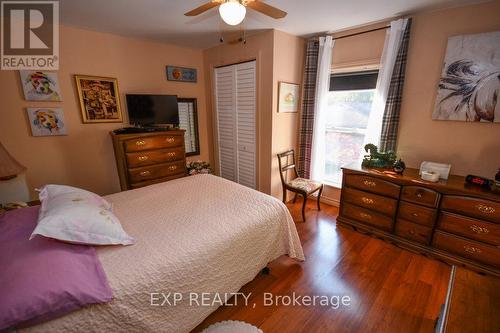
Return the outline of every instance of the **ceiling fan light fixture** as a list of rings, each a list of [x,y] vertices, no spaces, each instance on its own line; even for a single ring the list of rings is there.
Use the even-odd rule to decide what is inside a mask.
[[[229,25],[233,25],[232,26],[240,24],[244,20],[246,13],[246,8],[238,1],[234,1],[230,0],[225,2],[219,6],[219,13],[223,21]]]

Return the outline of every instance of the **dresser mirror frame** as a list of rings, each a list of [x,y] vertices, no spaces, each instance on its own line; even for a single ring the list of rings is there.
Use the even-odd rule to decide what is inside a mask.
[[[189,136],[194,145],[194,150],[189,150],[187,146],[185,154],[187,156],[193,156],[200,155],[199,133],[198,128],[197,102],[197,98],[178,98],[179,110],[179,119],[182,111],[180,105],[182,103],[186,103],[192,106],[187,108],[187,112],[191,112],[187,116],[187,120],[192,119],[193,121],[192,128],[190,129],[179,127],[185,130],[185,141]]]

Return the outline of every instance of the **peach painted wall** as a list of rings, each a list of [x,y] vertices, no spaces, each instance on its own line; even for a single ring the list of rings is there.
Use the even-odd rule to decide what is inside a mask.
[[[24,100],[18,71],[0,71],[0,140],[16,159],[27,167],[27,180],[31,189],[47,183],[67,184],[81,187],[102,194],[117,192],[120,188],[109,131],[126,125],[121,123],[105,124],[83,124],[77,99],[73,74],[83,74],[114,77],[118,79],[122,109],[126,119],[125,93],[138,93],[176,94],[182,97],[194,97],[198,99],[198,112],[201,152],[201,156],[193,158],[210,159],[211,151],[209,147],[206,108],[202,51],[84,30],[71,27],[61,27],[60,69],[58,75],[61,86],[63,102],[29,102]],[[25,109],[30,106],[63,107],[68,135],[55,137],[32,137]],[[166,64],[198,68],[198,83],[189,83],[167,82],[165,74]]]
[[[487,32],[500,30],[500,0],[476,5],[449,9],[419,14],[414,17],[410,42],[405,85],[403,93],[398,145],[398,152],[409,166],[418,168],[421,162],[425,160],[452,164],[451,173],[465,175],[470,173],[492,178],[500,166],[500,123],[471,123],[451,121],[436,121],[431,119],[435,101],[438,83],[442,69],[448,37],[457,35]]]
[[[305,57],[305,39],[291,35],[280,31],[274,30],[274,39],[273,94],[272,110],[273,120],[272,136],[271,185],[271,195],[281,199],[282,197],[282,187],[279,172],[278,162],[276,154],[293,148],[297,152],[298,144],[298,140],[299,120],[300,110],[296,113],[278,113],[278,87],[279,81],[294,83],[300,84],[302,88],[302,80]]]
[[[258,165],[257,172],[257,188],[264,193],[270,193],[271,175],[271,155],[272,149],[271,144],[272,140],[273,80],[273,40],[274,34],[272,29],[247,38],[246,44],[237,43],[233,45],[225,44],[205,50],[204,53],[205,76],[207,77],[206,88],[207,103],[211,120],[212,127],[216,129],[215,118],[215,107],[213,95],[213,75],[215,67],[237,63],[252,60],[256,60],[257,70],[257,160]],[[217,141],[212,139],[215,153]],[[217,160],[214,153],[213,164],[217,166]]]

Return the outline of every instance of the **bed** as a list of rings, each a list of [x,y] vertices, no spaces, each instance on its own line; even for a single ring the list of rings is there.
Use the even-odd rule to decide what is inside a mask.
[[[250,281],[271,261],[284,254],[299,260],[304,260],[301,244],[293,221],[285,205],[277,199],[221,178],[210,175],[197,175],[107,196],[125,230],[136,239],[136,244],[131,246],[114,246],[98,247],[97,253],[108,279],[114,298],[111,302],[87,307],[57,319],[24,329],[18,332],[189,332],[217,308],[217,304],[209,306],[190,306],[187,295],[191,293],[234,293]],[[151,306],[151,293],[170,293],[182,293],[184,299],[177,305]]]

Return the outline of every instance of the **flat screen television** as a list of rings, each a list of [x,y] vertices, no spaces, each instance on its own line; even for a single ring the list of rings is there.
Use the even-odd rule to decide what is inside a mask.
[[[126,97],[130,124],[142,126],[161,125],[171,125],[178,126],[179,124],[178,104],[176,95],[158,95],[136,94],[127,94]]]

